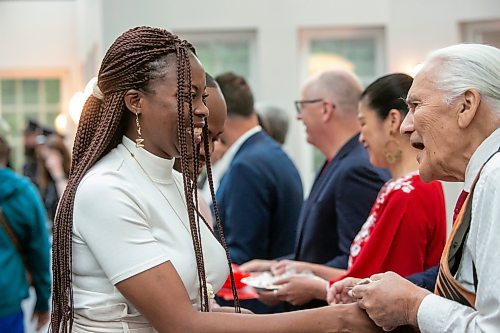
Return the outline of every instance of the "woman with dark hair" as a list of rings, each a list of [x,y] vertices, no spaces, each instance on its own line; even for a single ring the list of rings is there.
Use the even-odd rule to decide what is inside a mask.
[[[47,213],[48,218],[53,221],[55,216],[59,200],[66,186],[71,164],[71,157],[70,153],[66,147],[63,138],[57,134],[50,134],[52,135],[42,137],[43,141],[36,147],[37,163],[37,170],[36,183],[41,194]]]
[[[324,280],[307,277],[292,277],[279,281],[284,286],[276,293],[279,299],[296,304],[303,304],[315,298],[325,300],[327,295],[325,285],[349,277],[365,278],[377,273],[392,271],[404,276],[423,271],[439,263],[446,236],[446,223],[444,198],[440,182],[423,183],[418,173],[417,152],[410,144],[409,140],[399,132],[399,128],[408,110],[405,99],[413,79],[405,74],[391,74],[378,79],[366,88],[360,99],[358,116],[361,127],[360,141],[367,150],[371,162],[374,166],[386,168],[390,171],[392,178],[382,187],[367,219],[351,245],[347,271],[318,264],[289,261],[280,261],[271,268],[276,275],[292,268],[299,272],[309,270]]]
[[[76,135],[70,176],[55,219],[53,253],[54,290],[51,332],[306,332],[332,332],[345,323],[342,318],[349,313],[360,315],[354,329],[358,332],[371,332],[374,325],[356,305],[341,305],[302,313],[262,316],[210,312],[209,300],[224,282],[230,270],[229,259],[223,236],[220,244],[199,217],[196,196],[195,174],[199,160],[199,144],[204,144],[209,181],[212,185],[209,152],[205,73],[191,45],[165,30],[157,28],[139,27],[125,32],[113,43],[104,57],[92,95],[85,104]],[[182,174],[172,170],[175,158],[180,158]],[[235,312],[240,312],[234,287]],[[216,221],[220,228],[217,207],[214,201]]]

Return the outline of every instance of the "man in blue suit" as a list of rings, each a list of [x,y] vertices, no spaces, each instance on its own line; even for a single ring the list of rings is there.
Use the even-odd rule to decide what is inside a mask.
[[[252,92],[243,78],[229,72],[216,78],[227,103],[228,117],[222,138],[229,147],[224,158],[232,158],[229,167],[222,179],[217,194],[217,199],[221,221],[232,261],[238,265],[256,258],[270,259],[285,255],[293,251],[298,219],[303,199],[302,185],[298,171],[287,155],[277,143],[261,130],[254,109]]]
[[[295,251],[285,258],[315,263],[325,264],[332,267],[346,269],[351,243],[365,221],[380,189],[389,176],[388,172],[371,166],[365,149],[359,142],[358,103],[362,88],[358,79],[350,72],[339,70],[329,70],[309,79],[303,87],[301,100],[296,101],[298,117],[306,127],[307,141],[322,152],[326,160],[315,180],[308,198],[304,203],[300,216]],[[269,270],[276,261],[254,261],[242,266],[242,270],[251,271]],[[310,303],[307,307],[326,304]]]
[[[243,78],[231,73],[227,73],[216,78],[227,104],[228,116],[223,134],[221,138],[229,147],[222,159],[230,159],[229,167],[222,179],[217,192],[217,200],[221,222],[232,262],[240,264],[256,258],[272,259],[292,252],[294,247],[298,219],[303,199],[302,183],[297,169],[278,143],[268,136],[258,125],[257,115],[254,110],[253,96],[250,88]],[[255,300],[241,301],[241,305],[257,313],[267,313],[276,311]]]

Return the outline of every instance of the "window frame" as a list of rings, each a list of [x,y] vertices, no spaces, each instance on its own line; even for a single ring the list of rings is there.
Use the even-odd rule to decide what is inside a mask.
[[[375,42],[375,77],[370,79],[366,78],[360,78],[366,85],[368,81],[372,81],[386,73],[386,43],[385,30],[384,26],[350,27],[329,26],[331,27],[313,28],[307,27],[299,29],[299,60],[300,82],[304,82],[309,76],[309,60],[311,52],[312,42],[319,40],[330,40],[334,39],[347,40],[373,38]],[[312,166],[312,171],[316,172],[321,168],[324,157],[320,151],[308,144],[306,147],[310,162]]]
[[[247,29],[249,30],[239,30],[223,31],[217,30],[209,31],[201,31],[195,30],[191,31],[187,30],[181,30],[175,31],[175,34],[179,35],[180,37],[189,41],[196,48],[197,44],[202,43],[215,44],[219,42],[225,43],[236,42],[247,42],[249,49],[249,58],[248,71],[249,75],[246,79],[251,87],[257,87],[257,74],[258,70],[257,65],[257,30]],[[215,76],[222,73],[208,73]]]
[[[67,83],[68,79],[67,70],[57,69],[51,70],[0,70],[0,86],[4,80],[15,80],[17,85],[16,89],[21,89],[22,80],[35,80],[44,83],[43,81],[52,79],[59,80],[59,93],[58,114],[66,114],[66,107],[68,99]],[[17,128],[10,130],[13,134],[11,138],[12,139],[11,146],[12,146],[11,161],[17,171],[22,172],[22,167],[25,161],[23,142],[23,131],[26,125],[24,122],[24,115],[31,112],[23,110],[23,103],[20,99],[20,95],[17,95],[13,110],[5,111],[2,101],[2,97],[0,93],[0,117],[7,113],[14,113],[15,115]],[[33,104],[37,109],[37,120],[46,123],[48,114],[54,111],[46,107],[48,103],[44,103],[45,97],[43,93],[44,88],[38,87],[39,100],[37,104]],[[50,124],[51,128],[55,128],[55,124]]]

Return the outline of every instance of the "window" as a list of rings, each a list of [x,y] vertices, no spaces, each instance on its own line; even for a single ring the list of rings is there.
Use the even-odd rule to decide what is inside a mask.
[[[326,69],[333,68],[341,68],[353,71],[361,80],[365,86],[370,83],[385,72],[384,40],[384,30],[381,28],[360,28],[358,29],[308,29],[301,31],[302,60],[305,60],[303,71],[304,78]]]
[[[500,49],[500,20],[491,20],[493,21],[470,22],[461,24],[462,38],[464,42],[486,44],[494,46]]]
[[[255,86],[255,68],[256,54],[255,50],[256,36],[255,32],[249,31],[241,32],[224,32],[194,33],[190,32],[182,33],[178,33],[181,37],[190,41],[196,49],[197,55],[207,72],[214,77],[225,72],[231,71],[242,76],[249,82],[250,86]]]
[[[45,78],[41,79],[21,78],[0,78],[0,115],[10,126],[13,151],[11,155],[12,162],[16,170],[20,170],[24,161],[23,132],[28,120],[34,120],[43,126],[54,129],[54,120],[61,111],[61,82],[59,78]]]
[[[303,29],[300,33],[300,39],[302,66],[301,64],[302,81],[314,74],[327,69],[338,68],[345,69],[354,72],[360,79],[365,87],[385,72],[384,37],[384,28],[333,28],[331,29]],[[325,158],[316,148],[313,154],[313,160],[314,170],[319,170],[322,166]]]

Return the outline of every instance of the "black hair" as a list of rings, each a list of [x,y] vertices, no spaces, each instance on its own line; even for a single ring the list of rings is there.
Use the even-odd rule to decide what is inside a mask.
[[[206,78],[206,86],[212,88],[217,88],[218,86],[217,82],[216,81],[210,74],[207,73],[205,74]]]
[[[403,117],[407,114],[408,108],[405,100],[413,81],[412,77],[406,74],[400,73],[394,73],[379,78],[369,85],[361,94],[360,100],[365,100],[368,106],[374,110],[379,118],[383,120],[387,118],[390,110],[395,109],[399,111]]]

